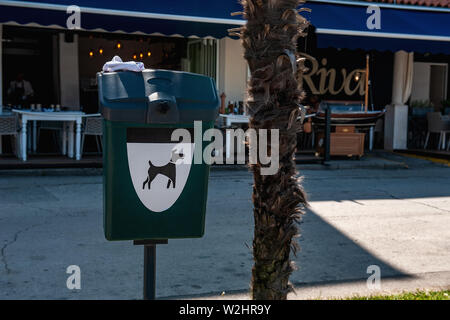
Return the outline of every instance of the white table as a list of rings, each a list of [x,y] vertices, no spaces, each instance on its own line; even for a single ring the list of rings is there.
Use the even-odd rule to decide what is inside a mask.
[[[20,134],[21,146],[21,159],[26,162],[27,158],[27,121],[33,121],[33,137],[34,135],[33,149],[36,150],[36,121],[58,121],[67,122],[69,127],[68,134],[68,156],[73,159],[74,131],[74,123],[76,124],[75,151],[75,156],[76,160],[81,160],[81,125],[84,112],[78,111],[69,111],[47,112],[13,109],[12,111],[16,113],[20,116],[21,126],[22,129]],[[64,127],[63,150],[63,154],[65,154],[66,145],[66,127]]]
[[[248,125],[249,120],[249,116],[247,115],[227,114],[219,114],[219,116],[225,119],[226,123],[226,127],[230,127],[233,123],[247,123]],[[227,130],[226,131],[226,159],[230,158],[231,154],[230,146],[231,144],[231,132]]]

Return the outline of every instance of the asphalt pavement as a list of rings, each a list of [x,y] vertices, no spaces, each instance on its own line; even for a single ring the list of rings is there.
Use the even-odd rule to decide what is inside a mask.
[[[290,298],[315,298],[331,296],[347,296],[354,293],[366,292],[367,268],[372,265],[379,266],[384,290],[444,287],[450,287],[450,168],[415,159],[401,159],[407,165],[387,168],[342,168],[335,170],[325,167],[305,167],[301,172],[310,202],[310,208],[300,224],[301,232],[299,242],[302,249],[295,259],[299,269],[290,278],[298,289],[298,295]],[[35,171],[23,170],[15,172],[0,172],[0,299],[141,299],[142,293],[143,247],[133,245],[131,241],[109,242],[104,239],[102,215],[102,180],[98,170],[75,171],[67,170],[47,170]],[[200,239],[169,240],[169,244],[157,246],[157,298],[235,297],[245,299],[251,277],[252,257],[251,249],[253,228],[251,195],[252,175],[244,170],[220,170],[213,169],[210,177],[205,236]],[[65,272],[69,265],[78,265],[81,271],[81,289],[69,290],[65,284],[69,275]]]

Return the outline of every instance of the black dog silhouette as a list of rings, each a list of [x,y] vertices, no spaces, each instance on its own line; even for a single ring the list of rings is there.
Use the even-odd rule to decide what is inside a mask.
[[[146,179],[143,184],[143,188],[144,190],[147,183],[149,189],[151,188],[151,184],[155,177],[159,174],[166,176],[169,180],[168,179],[167,189],[169,188],[171,183],[175,189],[176,177],[176,161],[184,158],[183,153],[178,153],[173,149],[170,161],[166,165],[162,166],[155,166],[149,160],[149,165],[148,174]]]

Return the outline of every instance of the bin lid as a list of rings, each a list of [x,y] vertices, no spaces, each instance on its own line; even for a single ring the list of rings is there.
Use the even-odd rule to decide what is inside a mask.
[[[188,123],[196,120],[205,121],[214,121],[217,116],[220,102],[214,80],[206,76],[187,72],[151,69],[140,72],[121,71],[117,72],[99,72],[97,76],[98,82],[100,111],[105,119],[113,121],[135,122],[140,123]]]

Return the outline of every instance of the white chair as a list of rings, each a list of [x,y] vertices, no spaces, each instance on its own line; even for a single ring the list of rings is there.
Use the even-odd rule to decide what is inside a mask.
[[[103,126],[103,117],[99,114],[89,114],[84,116],[83,129],[81,147],[81,152],[83,155],[85,136],[88,135],[94,136],[96,141],[98,152],[102,152],[103,148],[102,144]]]
[[[431,133],[439,133],[438,150],[446,148],[446,136],[450,131],[450,119],[448,116],[444,116],[439,112],[428,112],[427,115],[428,132],[425,140],[424,149],[426,149],[428,144],[429,138]]]
[[[3,151],[2,148],[2,141],[1,143],[2,136],[12,136],[12,145],[13,153],[17,155],[20,148],[19,147],[20,140],[18,136],[20,130],[19,127],[17,117],[14,115],[9,115],[7,116],[0,116],[0,153],[1,155]]]

